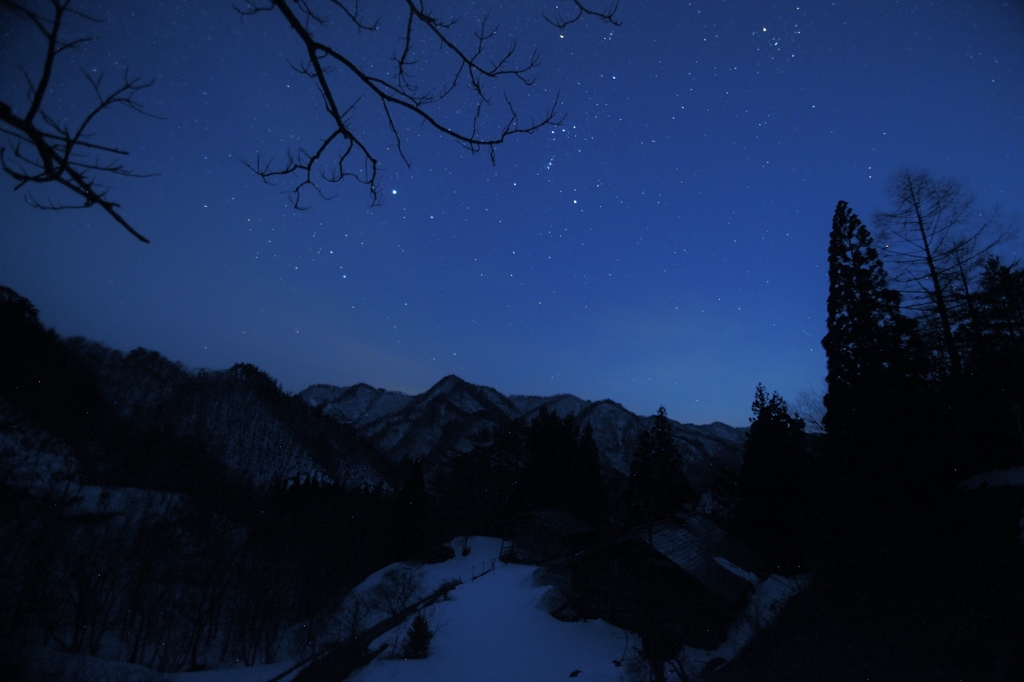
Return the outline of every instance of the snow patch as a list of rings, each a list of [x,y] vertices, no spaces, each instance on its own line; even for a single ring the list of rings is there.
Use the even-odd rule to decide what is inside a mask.
[[[1017,467],[1008,469],[983,472],[975,475],[963,481],[960,486],[970,490],[976,490],[984,486],[994,487],[999,486],[1024,487],[1024,467]]]
[[[495,563],[494,568],[472,579],[478,565],[489,566],[489,560],[466,561],[486,545],[485,555],[500,549],[500,541],[474,538],[475,543],[469,557],[460,557],[433,567],[424,567],[425,579],[470,571],[470,579],[453,590],[449,600],[439,602],[425,612],[432,627],[436,629],[429,657],[421,660],[399,660],[380,657],[350,678],[353,682],[413,681],[428,682],[568,679],[575,670],[582,679],[600,682],[619,682],[625,679],[625,669],[617,665],[635,641],[629,633],[600,620],[570,623],[557,620],[544,609],[545,597],[551,587],[534,585],[535,566]],[[380,643],[396,640],[396,634],[381,637]]]
[[[790,598],[806,587],[809,578],[805,576],[789,578],[773,574],[757,587],[744,611],[730,627],[726,640],[717,648],[711,651],[685,646],[681,656],[683,669],[691,679],[698,679],[710,661],[718,659],[725,661],[732,660],[753,638],[757,632],[770,626]],[[728,563],[716,557],[718,562],[729,570]],[[736,568],[743,573],[747,572]]]
[[[737,566],[723,557],[715,556],[714,561],[731,573],[742,579],[747,581],[756,587],[760,585],[760,581],[756,574],[741,568]]]

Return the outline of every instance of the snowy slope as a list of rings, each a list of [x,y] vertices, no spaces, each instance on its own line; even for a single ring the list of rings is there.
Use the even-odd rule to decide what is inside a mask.
[[[527,424],[543,409],[561,416],[573,413],[580,425],[592,428],[605,471],[627,475],[639,433],[652,427],[653,418],[636,415],[612,400],[591,401],[564,394],[547,397],[525,396],[504,396],[493,388],[471,384],[455,376],[446,376],[424,393],[414,396],[372,388],[364,384],[343,388],[321,385],[311,386],[298,395],[342,423],[349,425],[391,459],[427,459],[436,454],[468,451],[486,428],[501,427],[511,421]],[[745,430],[718,423],[702,426],[672,422],[673,434],[684,460],[687,475],[698,488],[707,488],[721,472],[736,472],[741,462]]]
[[[388,680],[427,682],[447,682],[453,680],[471,680],[475,682],[568,679],[575,670],[583,680],[612,682],[625,679],[625,668],[616,665],[636,642],[636,636],[599,620],[567,624],[556,619],[545,610],[545,596],[551,588],[533,584],[536,567],[496,562],[501,541],[490,538],[469,538],[470,555],[424,569],[424,587],[458,576],[465,582],[450,593],[450,600],[435,604],[426,611],[429,621],[438,631],[432,643],[430,656],[422,660],[399,660],[380,657],[350,678],[354,682],[381,682]],[[393,642],[400,634],[392,633],[381,638],[378,643]]]
[[[472,537],[465,539],[468,555],[461,555],[462,542],[455,542],[456,558],[438,564],[421,566],[393,564],[369,576],[355,591],[369,596],[390,570],[412,567],[422,580],[418,596],[426,596],[443,583],[457,579],[462,581],[445,599],[423,610],[435,633],[427,659],[407,660],[396,657],[407,627],[401,625],[372,642],[371,649],[386,648],[380,656],[347,679],[357,682],[442,682],[469,680],[476,682],[505,682],[561,680],[578,677],[589,682],[623,682],[630,679],[630,668],[636,664],[637,636],[600,620],[562,622],[549,615],[546,604],[552,587],[536,585],[536,566],[501,563],[498,559],[501,541],[495,538]],[[805,585],[806,578],[789,579],[773,575],[762,581],[750,574],[745,577],[756,583],[754,594],[745,612],[731,628],[728,639],[714,652],[685,647],[680,663],[686,672],[697,677],[710,661],[732,659],[760,628],[770,625],[786,601]],[[168,675],[165,679],[181,682],[263,682],[293,667],[293,661],[282,661],[273,665]],[[287,682],[294,674],[281,678]]]

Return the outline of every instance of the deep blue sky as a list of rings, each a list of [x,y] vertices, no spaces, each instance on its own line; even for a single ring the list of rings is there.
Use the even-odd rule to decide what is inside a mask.
[[[1024,211],[1024,11],[1020,2],[859,0],[768,2],[760,0],[620,3],[620,27],[588,21],[560,33],[540,20],[540,10],[555,3],[435,2],[470,21],[489,5],[525,51],[537,46],[543,61],[534,90],[520,105],[538,112],[560,90],[566,125],[500,146],[496,165],[404,120],[408,170],[397,156],[383,151],[385,204],[372,209],[361,185],[337,186],[337,198],[295,212],[278,189],[264,185],[237,160],[317,143],[328,125],[310,83],[287,66],[302,56],[279,16],[267,13],[240,23],[229,2],[91,2],[82,4],[107,21],[86,30],[101,39],[62,65],[52,111],[71,114],[84,104],[76,65],[157,77],[142,101],[161,121],[115,111],[97,131],[98,139],[127,147],[133,168],[159,177],[118,181],[113,192],[130,221],[153,242],[141,245],[99,210],[45,213],[27,208],[8,177],[0,180],[0,281],[35,302],[48,326],[126,350],[146,346],[193,367],[223,368],[240,361],[253,362],[295,392],[313,383],[368,384],[415,394],[450,372],[509,394],[572,393],[587,399],[613,398],[635,412],[651,415],[661,404],[680,422],[745,424],[757,381],[789,398],[823,384],[828,231],[836,201],[844,198],[865,221],[885,204],[883,183],[900,166],[924,167],[965,180],[985,205],[1000,204],[1010,213]],[[31,65],[39,46],[22,27],[5,26],[0,41],[2,98],[15,102],[24,90],[14,64]],[[369,120],[373,108],[362,102],[356,114]]]

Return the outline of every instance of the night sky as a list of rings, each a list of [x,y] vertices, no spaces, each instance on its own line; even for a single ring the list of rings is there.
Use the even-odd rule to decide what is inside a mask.
[[[0,282],[34,301],[47,325],[121,349],[152,348],[195,369],[251,361],[294,392],[314,383],[371,385],[418,394],[449,373],[503,392],[616,400],[635,413],[651,414],[661,405],[682,422],[745,425],[757,382],[789,399],[823,386],[828,234],[835,205],[842,198],[870,225],[871,213],[885,207],[884,182],[903,165],[966,181],[984,205],[1000,204],[1009,215],[1024,210],[1024,6],[1019,2],[947,0],[898,2],[893,0],[641,2],[622,0],[616,26],[589,20],[559,32],[540,17],[554,2],[433,2],[470,23],[489,5],[505,36],[517,38],[525,56],[536,46],[543,61],[531,92],[515,91],[520,112],[540,115],[559,91],[565,126],[514,139],[498,148],[496,166],[408,119],[398,121],[411,168],[381,146],[383,206],[370,208],[366,188],[351,182],[328,188],[338,196],[296,212],[281,187],[268,187],[239,161],[317,144],[329,125],[313,85],[287,64],[302,59],[301,45],[276,13],[240,20],[229,1],[126,1],[84,2],[104,24],[70,26],[100,39],[61,64],[50,112],[72,117],[88,102],[77,67],[157,77],[141,100],[160,120],[114,110],[96,127],[97,139],[127,148],[132,169],[158,177],[117,180],[112,193],[133,225],[153,242],[140,244],[98,208],[57,213],[31,210],[6,176],[0,181]],[[25,106],[19,63],[32,73],[41,43],[3,14],[0,98]],[[355,39],[341,16],[337,33],[356,59],[381,62],[396,44],[387,20],[379,33]],[[374,139],[385,139],[372,102],[362,101],[354,111]],[[367,15],[387,15],[385,2],[364,2]],[[423,83],[433,86],[447,74],[423,71]],[[456,102],[438,111],[465,119]]]

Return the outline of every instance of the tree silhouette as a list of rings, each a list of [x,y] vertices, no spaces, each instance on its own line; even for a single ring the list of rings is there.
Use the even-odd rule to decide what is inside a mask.
[[[465,32],[457,20],[428,9],[422,0],[395,0],[395,7],[380,11],[384,20],[367,18],[357,0],[245,0],[235,7],[245,18],[267,13],[279,16],[281,30],[294,34],[300,44],[293,61],[296,71],[312,81],[330,121],[314,146],[289,150],[281,164],[259,155],[246,165],[268,183],[287,179],[294,208],[303,208],[306,190],[325,198],[324,185],[350,179],[368,186],[372,205],[379,203],[380,151],[393,150],[409,166],[399,131],[407,120],[417,122],[474,153],[486,151],[494,162],[495,148],[511,137],[562,124],[557,94],[541,113],[528,114],[517,109],[506,85],[532,86],[540,62],[537,53],[521,58],[514,39],[498,47],[499,28],[484,15],[475,31]],[[62,122],[68,113],[60,110],[61,93],[51,80],[58,57],[93,40],[83,35],[68,37],[68,20],[100,21],[75,8],[75,0],[52,0],[42,10],[31,0],[0,0],[0,15],[7,14],[41,34],[47,47],[40,59],[40,75],[35,80],[24,70],[28,88],[27,103],[0,101],[0,134],[11,144],[0,148],[0,167],[16,181],[16,191],[28,185],[57,185],[73,193],[80,203],[67,203],[25,195],[32,206],[54,210],[99,206],[132,235],[149,243],[120,212],[104,182],[112,177],[137,175],[120,162],[128,152],[114,144],[93,142],[89,137],[96,119],[118,106],[146,114],[138,96],[154,82],[125,73],[116,84],[108,85],[102,72],[97,77],[82,69],[97,98],[93,107],[72,126]],[[600,9],[580,0],[573,0],[571,12],[546,18],[559,30],[587,16],[615,24],[616,0]],[[370,65],[361,63],[351,45],[362,32],[380,33],[379,44],[398,43],[393,56]],[[357,122],[351,114],[361,99],[380,107],[368,123]],[[371,143],[373,125],[386,125],[391,140]],[[458,103],[446,109],[437,106],[450,97]],[[497,103],[504,108],[504,115],[495,116],[491,107]]]
[[[606,519],[606,490],[599,466],[599,455],[590,425],[581,433],[574,416],[570,413],[563,417],[542,407],[531,423],[526,437],[526,463],[523,473],[523,484],[527,507],[533,509],[556,508],[571,512],[583,520],[599,525]]]
[[[829,284],[827,333],[822,342],[827,358],[827,393],[824,399],[827,410],[823,423],[829,436],[840,439],[852,439],[878,428],[878,409],[884,396],[915,368],[911,367],[914,326],[900,311],[901,295],[888,286],[887,274],[868,230],[844,201],[839,201],[834,214],[829,249]]]
[[[664,407],[660,407],[649,430],[640,434],[631,464],[627,492],[627,504],[629,516],[636,523],[650,524],[683,507],[693,496],[693,491],[682,469],[682,460],[671,433],[671,426]]]
[[[753,417],[746,437],[744,457],[738,480],[739,496],[739,520],[748,537],[763,549],[769,550],[779,558],[794,560],[794,555],[805,542],[809,508],[810,481],[809,476],[810,463],[804,421],[797,416],[790,415],[786,402],[777,392],[768,395],[763,385],[758,384],[752,406]]]
[[[900,484],[905,482],[922,451],[914,439],[914,414],[926,411],[915,388],[924,371],[914,323],[900,313],[900,294],[889,287],[886,273],[868,230],[843,200],[839,202],[834,213],[829,249],[829,284],[827,333],[822,342],[827,358],[827,393],[824,400],[827,409],[824,420],[831,463],[823,493],[826,503],[837,510],[845,522],[855,523],[855,516],[869,510],[879,513],[887,505],[895,504]]]
[[[596,526],[603,525],[607,519],[607,492],[606,485],[601,473],[599,451],[593,436],[593,429],[588,423],[579,438],[574,451],[573,472],[573,486],[571,490],[571,508],[582,519]]]
[[[976,205],[975,199],[962,183],[949,178],[936,178],[927,171],[902,169],[890,179],[887,189],[892,205],[891,210],[875,212],[874,220],[886,242],[885,257],[895,268],[895,279],[905,296],[905,306],[920,318],[922,331],[935,328],[935,354],[943,358],[944,372],[957,379],[963,375],[962,352],[956,338],[957,327],[969,323],[975,315],[974,291],[978,276],[993,248],[1005,238],[1006,232],[1000,225],[998,211],[983,212]]]
[[[141,176],[123,165],[120,159],[129,153],[113,144],[93,142],[91,138],[92,127],[98,117],[119,106],[147,115],[138,96],[155,81],[131,76],[127,70],[116,84],[108,85],[102,72],[95,76],[82,70],[97,99],[92,107],[74,126],[62,122],[62,115],[49,106],[61,96],[51,86],[54,68],[59,56],[88,44],[92,39],[88,37],[65,38],[63,28],[69,17],[94,22],[100,21],[72,7],[73,0],[51,0],[49,13],[35,11],[27,2],[4,0],[0,5],[0,12],[5,10],[40,33],[46,44],[40,75],[34,80],[23,70],[27,82],[28,102],[23,108],[0,100],[0,133],[10,140],[11,147],[0,147],[0,167],[17,182],[15,189],[19,190],[27,185],[58,185],[71,192],[81,203],[75,204],[36,199],[30,192],[25,195],[28,202],[36,208],[55,210],[99,206],[119,224],[141,241],[149,243],[120,213],[118,204],[108,196],[109,189],[103,183],[110,177]]]
[[[1024,272],[1018,263],[1005,264],[993,256],[985,263],[975,294],[975,315],[970,329],[961,335],[968,338],[962,342],[969,351],[965,356],[965,376],[963,382],[946,390],[957,393],[949,402],[959,406],[960,417],[971,422],[971,429],[961,429],[960,449],[965,452],[975,452],[975,456],[965,461],[961,459],[961,471],[970,472],[1013,465],[1019,462],[1024,444],[1024,428],[1021,417],[1021,406],[1024,402]]]
[[[986,263],[980,281],[978,300],[978,335],[986,353],[1006,354],[1019,356],[1024,348],[1024,273],[1019,264],[1004,264],[998,258],[992,257]]]
[[[492,531],[493,526],[498,520],[512,515],[510,504],[521,486],[516,486],[524,458],[523,428],[517,423],[510,423],[489,428],[479,435],[473,448],[468,452],[457,455],[451,465],[451,472],[440,501],[449,532],[455,534],[484,534]]]
[[[414,618],[405,639],[402,651],[402,657],[409,659],[422,659],[428,656],[430,646],[434,633],[425,617],[420,611]]]

